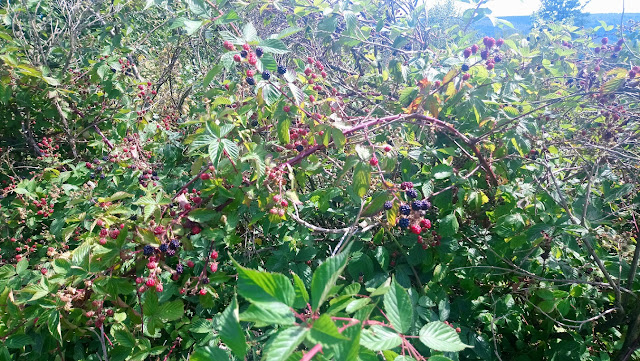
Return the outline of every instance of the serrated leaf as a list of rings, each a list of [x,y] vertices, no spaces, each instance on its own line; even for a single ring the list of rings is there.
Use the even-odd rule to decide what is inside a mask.
[[[267,39],[261,42],[257,45],[262,48],[264,52],[268,53],[277,54],[285,54],[289,52],[289,51],[285,44],[281,40],[277,39]]]
[[[264,356],[264,361],[285,361],[305,338],[309,330],[308,328],[298,326],[294,326],[280,331],[275,337],[271,338],[265,347]]]
[[[448,325],[439,321],[431,322],[422,327],[419,333],[419,340],[428,347],[434,350],[446,352],[457,352],[473,347],[463,343],[455,329]]]
[[[432,168],[432,174],[435,179],[440,180],[448,178],[453,174],[453,168],[449,166],[444,164],[440,164]]]
[[[279,302],[270,302],[268,303],[255,303],[250,305],[247,310],[240,314],[240,320],[250,322],[254,322],[264,324],[270,324],[291,325],[295,324],[295,317],[289,306]]]
[[[292,307],[295,298],[295,291],[289,279],[284,275],[277,273],[262,272],[242,267],[234,259],[233,262],[238,272],[238,294],[253,302],[267,303],[270,302],[280,302]]]
[[[278,138],[281,144],[289,144],[290,140],[290,133],[289,128],[290,130],[291,120],[288,118],[284,118],[279,120],[277,124],[276,129],[278,136]]]
[[[440,220],[439,233],[443,236],[452,236],[458,233],[459,228],[459,224],[455,213],[451,213]]]
[[[371,170],[369,165],[362,162],[359,162],[355,167],[354,171],[353,180],[353,187],[356,194],[360,197],[364,197],[368,191],[370,187],[371,179]]]
[[[217,347],[207,346],[203,346],[201,347],[196,347],[194,352],[189,356],[189,361],[209,361],[214,360],[219,361],[230,360],[229,354],[223,350]]]
[[[247,42],[251,42],[257,40],[257,32],[255,28],[251,23],[247,23],[243,28],[242,35],[243,35],[243,39]]]
[[[349,339],[340,334],[336,325],[327,314],[322,314],[314,323],[308,335],[309,340],[314,343],[319,343],[325,346],[330,346],[337,342]]]
[[[401,333],[407,333],[409,330],[413,321],[413,309],[408,292],[394,279],[388,292],[384,296],[383,302],[387,317],[396,330]]]
[[[342,274],[347,262],[347,251],[340,254],[329,258],[317,268],[313,275],[311,285],[311,305],[313,310],[317,310],[327,298],[331,290],[335,284],[338,278]]]
[[[228,139],[222,139],[223,150],[224,150],[231,159],[235,162],[238,160],[239,154],[239,148],[236,143]]]
[[[221,340],[231,349],[233,353],[241,359],[246,355],[247,347],[245,336],[243,331],[239,323],[239,318],[237,300],[233,298],[232,302],[222,313],[220,317],[220,324],[219,335]]]
[[[292,82],[288,82],[288,86],[291,91],[292,94],[296,104],[294,105],[299,105],[303,102],[304,98],[304,94],[302,90],[296,85]]]
[[[295,308],[304,308],[309,301],[309,295],[304,284],[302,280],[296,273],[292,273],[294,288],[296,297],[293,306]]]
[[[402,338],[395,332],[389,328],[377,325],[375,325],[367,329],[362,330],[360,340],[360,345],[365,347],[370,350],[375,351],[380,351],[389,350],[399,346],[402,342]]]
[[[289,27],[280,31],[276,37],[278,39],[282,39],[295,34],[305,29],[301,28],[302,27]]]
[[[371,298],[360,298],[350,302],[344,310],[348,313],[352,313],[357,311],[371,302]]]
[[[180,318],[184,315],[184,306],[181,300],[177,300],[170,302],[166,302],[161,305],[160,306],[157,313],[157,317],[162,318],[160,319],[171,321],[176,320]]]
[[[136,347],[136,341],[133,335],[125,328],[119,327],[114,330],[113,333],[116,343],[124,347],[130,348],[132,349]]]

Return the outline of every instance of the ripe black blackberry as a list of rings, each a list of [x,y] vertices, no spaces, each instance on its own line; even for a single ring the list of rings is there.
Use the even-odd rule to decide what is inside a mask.
[[[265,80],[269,80],[271,75],[269,71],[265,70],[262,74],[262,78]]]
[[[302,145],[298,145],[297,147],[296,145],[296,150],[300,152],[301,152],[305,149],[304,148]]]
[[[167,255],[170,256],[174,256],[176,254],[176,250],[172,249],[168,249],[166,252]]]
[[[240,52],[240,54],[242,58],[246,58],[248,54],[247,51],[243,50]]]
[[[411,203],[411,208],[415,211],[417,211],[422,210],[423,204],[423,202],[419,200]]]
[[[165,252],[168,250],[168,245],[164,243],[159,246],[159,250],[164,253]]]
[[[461,68],[462,71],[465,72],[469,70],[469,65],[465,64],[463,64]]]
[[[206,285],[207,283],[208,285],[210,281],[208,277],[203,277],[201,281],[202,281],[202,283]]]
[[[176,273],[181,274],[182,274],[184,270],[184,266],[182,264],[178,264],[176,267]]]
[[[423,200],[422,203],[422,210],[429,210],[431,207],[431,203],[427,200]]]
[[[383,208],[386,210],[388,210],[392,209],[393,205],[393,202],[391,201],[386,201],[384,204]]]
[[[409,215],[411,213],[411,209],[409,205],[404,204],[399,207],[399,209],[400,213],[404,215]]]
[[[264,53],[262,48],[258,47],[259,48],[256,48],[255,52],[257,57],[261,57],[263,54]]]
[[[255,81],[254,78],[250,77],[248,77],[247,76],[246,81],[249,85],[255,85]]]
[[[149,256],[153,254],[155,249],[154,247],[149,245],[145,245],[143,249],[143,253],[145,256]]]
[[[398,225],[402,228],[407,228],[409,226],[409,222],[410,223],[408,218],[402,218],[398,221]]]
[[[283,65],[278,65],[277,70],[278,74],[283,75],[287,72],[287,71],[286,67],[282,66]]]
[[[418,193],[415,189],[411,188],[412,189],[407,190],[406,193],[408,197],[412,199],[417,198],[418,194]]]

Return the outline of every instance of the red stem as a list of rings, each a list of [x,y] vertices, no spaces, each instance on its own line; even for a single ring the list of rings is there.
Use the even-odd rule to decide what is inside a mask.
[[[322,347],[321,344],[316,344],[308,353],[304,354],[300,361],[310,361],[317,353],[322,351]]]

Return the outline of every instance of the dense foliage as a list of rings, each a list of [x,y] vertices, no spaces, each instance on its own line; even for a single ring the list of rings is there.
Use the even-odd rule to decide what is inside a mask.
[[[606,25],[591,29],[549,24],[530,33],[495,39],[473,31],[473,23],[491,14],[479,1],[455,21],[412,1],[263,1],[230,3],[223,0],[125,1],[40,0],[7,3],[0,12],[0,182],[0,360],[351,360],[640,360],[640,295],[638,234],[640,105],[640,27]],[[611,38],[595,37],[602,30]]]

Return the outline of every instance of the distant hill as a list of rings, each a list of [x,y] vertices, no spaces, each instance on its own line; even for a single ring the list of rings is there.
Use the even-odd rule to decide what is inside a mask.
[[[508,27],[501,29],[497,27],[494,27],[490,20],[486,18],[480,21],[473,26],[480,34],[493,36],[508,35],[515,32],[522,34],[527,34],[533,26],[532,16],[510,16],[506,17],[500,17],[500,19],[506,20],[513,24],[515,30]],[[609,13],[607,14],[586,14],[581,24],[576,24],[579,26],[591,27],[592,28],[600,25],[600,21],[604,21],[608,25],[620,25],[621,14],[617,13]],[[624,14],[624,24],[631,20],[631,21],[640,22],[640,13]],[[600,29],[599,33],[604,33],[604,31]]]

